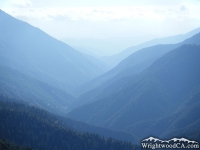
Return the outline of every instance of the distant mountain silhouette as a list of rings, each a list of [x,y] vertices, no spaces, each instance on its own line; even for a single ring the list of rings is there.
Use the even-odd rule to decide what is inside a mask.
[[[186,124],[192,133],[193,129],[189,127],[198,123],[199,115],[199,109],[189,109],[193,105],[191,104],[192,99],[187,99],[194,90],[200,86],[200,68],[198,64],[200,64],[200,46],[194,45],[184,45],[174,50],[173,50],[157,60],[147,69],[137,76],[131,76],[123,79],[125,80],[123,84],[118,85],[119,88],[115,88],[115,84],[114,84],[103,91],[115,89],[111,94],[105,92],[105,97],[103,97],[97,101],[82,106],[71,111],[68,115],[72,118],[112,129],[125,131],[135,134],[140,138],[150,135],[161,136],[168,133],[174,129],[178,136],[182,134],[178,132],[178,126]],[[195,110],[195,118],[188,122],[188,120],[190,115],[186,115],[182,123],[173,124],[172,117],[176,113],[178,108],[180,108],[179,115],[183,115],[186,110],[179,107],[186,102],[189,101],[187,107],[189,112],[188,114],[192,113],[192,110]],[[199,102],[199,97],[197,96],[195,101]],[[162,126],[162,122],[166,126]],[[176,124],[177,128],[173,128]],[[196,129],[200,129],[196,125]],[[174,121],[178,121],[176,118]],[[173,134],[168,134],[169,136]],[[159,119],[163,120],[159,121]],[[158,123],[156,127],[156,123]]]
[[[62,89],[71,89],[71,87],[78,85],[87,81],[101,74],[105,71],[103,66],[97,60],[95,63],[95,58],[92,58],[81,53],[64,43],[50,36],[39,29],[28,24],[22,21],[16,19],[7,14],[0,9],[0,64],[6,66],[13,68],[25,74],[33,77],[39,80]]]
[[[187,44],[197,44],[198,46],[200,39],[200,33],[199,33],[180,43],[176,44],[158,45],[142,49],[134,53],[125,59],[118,65],[114,68],[100,76],[80,86],[75,89],[75,93],[80,94],[77,103],[72,106],[72,108],[94,101],[95,101],[101,98],[105,97],[105,95],[110,94],[116,90],[122,88],[123,84],[125,84],[129,77],[135,76],[139,74],[146,69],[155,61],[170,51],[182,45]]]
[[[187,39],[191,37],[200,32],[200,28],[197,28],[185,34],[183,34],[167,37],[154,39],[138,45],[130,47],[124,50],[118,54],[110,56],[103,57],[102,60],[111,66],[114,67],[124,59],[135,52],[139,50],[144,48],[149,47],[156,45],[165,44],[174,44],[182,42]]]

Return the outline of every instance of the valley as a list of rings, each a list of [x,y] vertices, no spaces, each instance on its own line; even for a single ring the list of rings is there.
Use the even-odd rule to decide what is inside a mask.
[[[142,140],[151,136],[163,139],[168,139],[176,137],[183,137],[200,142],[200,64],[200,28],[194,29],[188,33],[162,38],[153,39],[144,43],[130,47],[115,55],[98,58],[89,53],[85,53],[51,36],[40,29],[28,23],[15,18],[0,9],[0,116],[1,120],[0,125],[0,148],[6,145],[11,149],[17,147],[21,149],[55,150],[59,149],[80,150],[127,150],[142,149],[140,144]]]

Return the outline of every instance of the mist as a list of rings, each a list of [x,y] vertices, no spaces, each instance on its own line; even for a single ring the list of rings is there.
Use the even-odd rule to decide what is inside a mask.
[[[82,0],[69,1],[61,0],[57,1],[21,0],[0,0],[0,7],[0,134],[0,148],[11,150],[15,149],[32,150],[30,149],[47,150],[140,150],[145,146],[150,149],[152,145],[176,148],[180,145],[187,147],[199,148],[200,134],[200,54],[200,0],[189,0],[164,1],[156,0],[150,1],[146,0],[136,1],[131,0],[117,1],[100,1]]]

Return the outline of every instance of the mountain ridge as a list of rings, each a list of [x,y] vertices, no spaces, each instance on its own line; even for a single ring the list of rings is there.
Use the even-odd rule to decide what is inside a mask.
[[[2,94],[24,100],[36,106],[55,113],[61,114],[65,114],[67,111],[67,107],[72,103],[75,101],[75,97],[69,93],[65,91],[56,88],[38,80],[30,76],[24,74],[18,71],[8,67],[2,66],[0,64],[0,72],[1,70],[0,79],[0,94]]]
[[[154,120],[170,114],[175,113],[177,106],[186,101],[185,97],[189,95],[193,88],[200,85],[200,69],[197,64],[199,64],[200,52],[200,46],[196,45],[184,45],[171,51],[157,60],[148,68],[135,78],[130,79],[124,87],[105,97],[89,104],[84,105],[71,111],[68,116],[74,119],[85,121],[89,123],[102,126],[106,126],[112,129],[118,130],[122,130],[136,134],[128,126],[133,126],[143,121],[149,121],[149,126],[155,123]],[[143,135],[141,129],[142,131],[140,124],[137,128],[137,136]],[[83,111],[85,115],[83,117]],[[147,126],[144,123],[143,126]],[[155,132],[155,130],[149,130]]]
[[[139,50],[144,48],[149,47],[156,45],[171,44],[176,44],[182,42],[187,39],[191,37],[200,32],[200,27],[195,29],[187,33],[183,34],[176,35],[168,37],[161,38],[157,38],[143,43],[135,46],[132,46],[115,55],[104,57],[101,59],[103,60],[112,66],[114,66],[114,67],[118,64],[124,59],[135,52]]]
[[[18,144],[28,146],[34,148],[32,149],[37,149],[41,150],[46,149],[67,149],[71,150],[82,149],[112,149],[110,148],[119,149],[140,149],[134,146],[130,143],[109,138],[105,138],[100,136],[96,134],[86,133],[82,133],[74,130],[70,128],[58,120],[57,121],[55,116],[50,114],[47,112],[34,107],[26,106],[21,104],[4,102],[0,101],[1,105],[0,106],[0,115],[4,121],[1,124],[1,133],[0,137],[5,138],[10,141]]]
[[[199,44],[200,37],[200,33],[198,33],[190,38],[178,44],[158,45],[142,49],[134,53],[125,59],[118,65],[114,68],[109,71],[78,87],[74,89],[74,93],[78,94],[79,95],[78,99],[77,104],[72,106],[72,108],[79,106],[81,105],[79,104],[85,104],[89,102],[96,101],[101,94],[106,91],[103,89],[107,89],[107,91],[113,87],[114,83],[119,83],[114,85],[117,87],[122,88],[118,86],[118,85],[122,85],[125,84],[126,80],[129,76],[136,76],[149,67],[156,60],[174,49],[186,44]]]
[[[66,89],[70,90],[70,88],[77,85],[85,82],[101,74],[105,71],[103,66],[99,65],[99,62],[94,63],[95,58],[94,60],[85,55],[79,52],[68,45],[50,36],[41,30],[28,24],[28,23],[16,19],[2,11],[0,11],[0,42],[1,46],[0,57],[7,61],[3,65],[16,69],[23,73],[31,76],[37,79],[57,87],[58,88]]]

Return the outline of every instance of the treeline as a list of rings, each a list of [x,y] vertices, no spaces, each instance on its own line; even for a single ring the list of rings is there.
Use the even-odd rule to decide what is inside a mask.
[[[19,102],[17,103],[25,104],[25,106],[21,105],[20,105],[17,107],[23,106],[24,112],[25,110],[28,111],[30,113],[37,113],[44,117],[49,116],[48,120],[54,123],[56,121],[58,122],[56,123],[65,127],[67,126],[68,127],[79,132],[83,132],[94,133],[102,136],[106,138],[112,137],[113,138],[119,140],[131,142],[135,144],[136,142],[137,144],[137,139],[134,135],[120,131],[116,131],[104,128],[91,125],[88,124],[81,121],[72,120],[72,119],[57,115],[50,113],[42,109],[39,109],[35,107],[25,107],[26,105],[30,105],[29,103],[19,99],[13,98],[3,95],[0,94],[0,99],[1,101],[14,102]],[[33,106],[32,104],[31,106]]]
[[[0,150],[31,150],[33,149],[29,148],[17,145],[13,143],[9,143],[9,142],[5,140],[7,139],[1,139],[0,142]]]
[[[47,112],[32,106],[28,106],[24,104],[20,104],[11,102],[5,102],[7,98],[3,97],[4,101],[0,101],[0,116],[1,120],[0,125],[0,138],[4,138],[11,142],[30,147],[34,149],[43,150],[65,150],[63,149],[72,150],[128,150],[139,149],[139,147],[135,146],[130,143],[109,138],[110,139],[105,139],[105,138],[95,134],[83,133],[77,132],[69,128],[59,120],[54,120],[57,118]],[[7,101],[12,101],[11,99]]]

